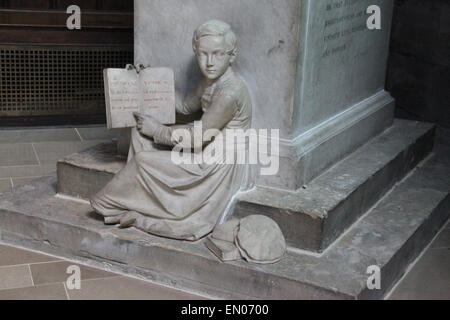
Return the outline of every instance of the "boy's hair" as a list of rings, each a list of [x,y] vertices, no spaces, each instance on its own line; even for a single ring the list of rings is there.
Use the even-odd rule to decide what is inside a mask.
[[[195,53],[197,50],[198,41],[203,37],[210,36],[224,36],[225,42],[228,47],[227,53],[231,55],[236,55],[237,48],[236,45],[237,39],[236,41],[236,36],[232,30],[230,25],[222,21],[218,20],[211,20],[199,26],[194,33],[193,40],[193,48]]]

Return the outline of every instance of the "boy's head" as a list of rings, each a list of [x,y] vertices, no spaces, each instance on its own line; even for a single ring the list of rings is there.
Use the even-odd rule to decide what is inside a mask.
[[[237,50],[236,47],[236,37],[231,28],[227,23],[217,20],[212,20],[203,24],[195,31],[193,39],[193,48],[195,53],[201,70],[204,76],[210,80],[215,80],[221,77],[226,72],[228,68],[235,60]]]

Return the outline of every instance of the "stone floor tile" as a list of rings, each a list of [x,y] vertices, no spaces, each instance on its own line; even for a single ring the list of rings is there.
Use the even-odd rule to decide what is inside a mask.
[[[80,141],[80,138],[74,128],[41,128],[37,129],[33,128],[26,129],[19,129],[21,130],[13,129],[0,129],[0,143],[25,143],[30,142],[53,141]]]
[[[30,165],[26,166],[0,166],[0,179],[14,177],[12,178],[19,177],[37,177],[42,175],[42,166],[38,165]]]
[[[126,277],[116,277],[107,279],[82,281],[81,286],[81,290],[68,290],[69,298],[75,300],[203,300],[205,298],[177,290],[164,287],[148,282]]]
[[[101,143],[105,142],[105,140],[88,140],[90,141],[68,142],[47,142],[33,143],[36,150],[39,160],[41,164],[54,164],[60,159],[66,156],[83,150]]]
[[[59,261],[61,262],[37,264],[34,264],[30,266],[33,279],[35,285],[47,284],[60,282],[64,282],[68,279],[71,274],[66,273],[69,266],[76,265],[80,267],[81,274],[81,280],[96,279],[116,277],[119,275],[113,273],[76,264],[77,263],[66,261]]]
[[[408,288],[401,288],[399,287],[397,291],[390,296],[390,300],[448,300],[449,298],[447,294],[442,295],[442,293],[435,290],[421,290],[420,292],[412,290]]]
[[[28,265],[23,265],[21,266],[10,266],[0,267],[0,290],[10,289],[15,288],[20,288],[32,286],[33,284],[31,276]]]
[[[118,137],[119,131],[117,130],[108,130],[106,126],[101,126],[97,127],[89,127],[79,128],[75,129],[79,132],[83,140],[109,140],[114,139]]]
[[[42,164],[41,165],[41,176],[48,176],[53,174],[56,173],[57,167],[57,162],[52,163]]]
[[[0,300],[67,300],[67,296],[63,283],[48,285],[16,289],[4,290],[0,291]]]
[[[16,187],[26,184],[27,184],[41,177],[30,177],[28,178],[13,178],[13,186]]]
[[[0,192],[3,192],[11,190],[12,186],[11,183],[11,179],[7,178],[8,179],[0,179]]]
[[[406,299],[444,299],[446,300],[450,299],[450,249],[428,249],[393,292],[390,298],[391,300]]]
[[[54,261],[59,261],[60,259],[42,254],[31,251],[25,250],[15,247],[3,245],[0,245],[0,266],[10,266],[27,264],[34,263],[38,263]]]
[[[35,165],[39,164],[34,151],[31,143],[15,143],[13,144],[0,144],[0,166],[16,166],[31,165]]]
[[[44,164],[40,165],[20,166],[0,166],[0,179],[9,178],[34,178],[46,176],[56,173],[56,167],[57,169],[56,162],[54,163]]]
[[[433,242],[430,247],[431,249],[442,248],[446,248],[450,249],[450,229],[446,228],[444,229],[443,229]],[[450,268],[449,271],[450,273]]]

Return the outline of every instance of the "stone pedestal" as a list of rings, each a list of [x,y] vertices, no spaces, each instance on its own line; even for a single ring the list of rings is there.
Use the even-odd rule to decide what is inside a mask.
[[[229,22],[238,35],[240,54],[236,68],[253,92],[255,128],[279,129],[282,138],[280,172],[277,176],[259,178],[257,189],[237,199],[235,215],[241,217],[255,213],[268,215],[278,222],[289,243],[288,253],[279,263],[261,266],[238,262],[222,263],[206,248],[204,239],[193,243],[160,238],[137,230],[106,226],[88,203],[55,196],[57,192],[86,199],[93,195],[125,165],[125,158],[117,155],[123,143],[102,145],[60,160],[58,164],[58,189],[54,189],[55,177],[41,179],[0,196],[0,241],[28,247],[124,272],[179,288],[183,288],[221,298],[304,299],[380,299],[388,292],[448,218],[450,213],[449,158],[436,148],[435,155],[428,156],[434,141],[434,126],[410,121],[393,121],[393,99],[383,90],[392,5],[390,0],[376,0],[382,11],[382,29],[376,32],[365,29],[366,9],[374,0],[281,0],[277,1],[261,0],[231,1],[219,0],[135,1],[136,33],[136,63],[174,67],[178,89],[185,92],[193,88],[199,76],[192,52],[191,39],[193,30],[207,19],[218,18]],[[381,268],[382,290],[367,289],[367,267],[377,265]]]
[[[254,103],[254,127],[261,129],[279,129],[281,139],[280,158],[280,170],[277,176],[259,177],[258,185],[291,190],[296,190],[309,182],[325,170],[392,124],[394,101],[384,88],[392,9],[392,0],[376,0],[382,12],[382,29],[370,31],[366,26],[367,8],[374,4],[372,0],[348,1],[279,0],[275,1],[248,0],[244,1],[210,0],[155,0],[151,1],[135,1],[135,63],[174,67],[177,89],[185,93],[192,89],[199,78],[199,73],[192,51],[191,37],[196,27],[208,19],[220,19],[229,23],[237,34],[239,54],[235,68],[251,89]]]
[[[239,196],[233,213],[235,217],[241,218],[254,214],[267,215],[278,223],[289,245],[293,248],[317,252],[323,252],[328,248],[365,213],[385,195],[394,185],[400,181],[423,160],[427,157],[433,146],[434,134],[434,126],[430,124],[397,120],[392,127],[362,147],[315,179],[304,188],[291,192],[264,187],[258,187],[253,191]],[[64,158],[58,162],[58,193],[87,200],[98,192],[126,164],[126,158],[118,156],[114,141],[109,144],[103,144]]]
[[[17,245],[80,261],[99,267],[107,267],[116,271],[162,283],[169,286],[224,299],[380,299],[389,291],[449,217],[450,199],[448,177],[450,173],[448,158],[438,157],[430,158],[408,178],[400,183],[366,215],[343,237],[322,254],[310,254],[290,248],[285,257],[278,263],[269,265],[254,265],[241,261],[222,263],[206,247],[204,239],[193,243],[155,237],[135,229],[124,229],[104,225],[102,219],[93,212],[89,204],[55,197],[56,177],[44,178],[17,188],[0,196],[0,242]],[[369,290],[366,285],[368,266],[380,266],[382,283],[381,290]]]

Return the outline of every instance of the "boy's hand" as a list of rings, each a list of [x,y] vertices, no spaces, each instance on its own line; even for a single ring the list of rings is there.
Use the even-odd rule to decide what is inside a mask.
[[[133,114],[136,120],[137,126],[136,126],[138,131],[142,134],[148,137],[153,138],[157,130],[161,125],[157,120],[150,116],[144,115],[140,113],[136,112],[133,113]]]

